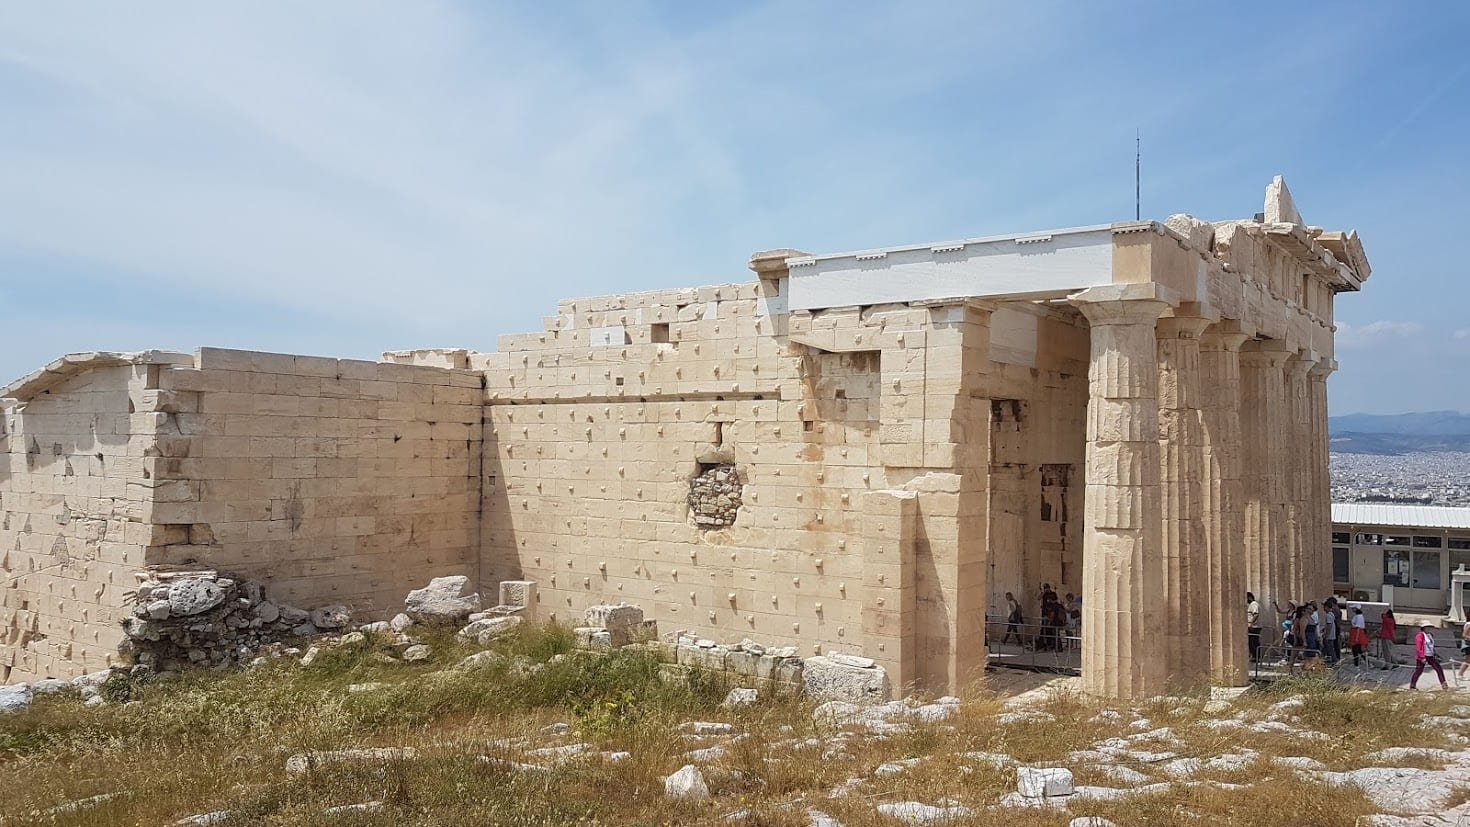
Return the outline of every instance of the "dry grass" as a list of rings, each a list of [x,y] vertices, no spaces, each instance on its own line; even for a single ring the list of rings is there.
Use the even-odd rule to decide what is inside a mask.
[[[1318,675],[1244,695],[1219,716],[1204,713],[1204,696],[1162,699],[1130,709],[1078,696],[1059,692],[1026,709],[1038,714],[1001,724],[1002,701],[978,688],[953,718],[880,737],[814,723],[809,702],[777,697],[738,711],[718,708],[727,687],[707,680],[673,681],[642,655],[573,656],[545,663],[570,648],[565,631],[539,627],[497,644],[507,661],[475,672],[441,672],[473,650],[447,637],[434,640],[435,659],[424,665],[384,664],[375,646],[343,647],[306,669],[288,661],[242,672],[193,674],[174,680],[108,687],[116,702],[93,710],[74,696],[42,697],[25,713],[0,719],[0,813],[6,825],[167,824],[191,814],[228,809],[227,825],[724,825],[730,812],[745,811],[747,825],[805,827],[808,808],[820,809],[850,827],[892,827],[896,822],[874,811],[878,803],[898,801],[961,804],[973,812],[952,825],[1063,825],[1078,815],[1102,815],[1121,825],[1349,824],[1375,808],[1355,789],[1330,790],[1268,760],[1280,756],[1312,757],[1337,770],[1367,765],[1366,754],[1388,746],[1451,747],[1447,736],[1419,725],[1422,714],[1445,715],[1454,701],[1438,695],[1352,691]],[[1168,781],[1168,760],[1255,751],[1261,755],[1249,768],[1202,768],[1186,783],[1117,801],[1074,801],[1063,811],[1002,809],[995,802],[1015,787],[1015,770],[965,755],[972,752],[1005,753],[1023,764],[1070,767],[1079,784],[1122,787],[1110,770],[1068,754],[1129,737],[1134,748],[1173,756],[1119,762],[1150,782]],[[305,750],[387,745],[415,747],[418,757],[384,766],[333,765],[290,780],[283,769],[287,756]],[[571,760],[544,771],[518,771],[480,756],[525,761],[519,750],[491,742],[524,737],[535,746],[582,741],[633,755],[627,761]],[[716,800],[700,804],[664,797],[663,778],[687,762],[686,751],[718,743],[726,753],[703,765]],[[687,720],[730,721],[745,737],[694,739],[679,730]],[[123,795],[73,812],[37,813],[70,801],[113,792]],[[368,801],[386,802],[378,811],[324,814],[326,808]],[[577,729],[559,742],[538,733],[559,720]],[[374,693],[346,694],[346,685],[372,681],[392,684]],[[517,654],[545,666],[531,674],[512,665]],[[1275,719],[1288,729],[1254,732],[1248,726]],[[903,772],[876,775],[884,763],[913,762]],[[1284,714],[1270,705],[1290,697],[1302,702]],[[862,779],[844,797],[832,797],[849,779]],[[1211,725],[1221,717],[1240,720],[1232,729]],[[1173,737],[1141,737],[1166,726]],[[1296,730],[1319,730],[1326,738],[1304,737]]]

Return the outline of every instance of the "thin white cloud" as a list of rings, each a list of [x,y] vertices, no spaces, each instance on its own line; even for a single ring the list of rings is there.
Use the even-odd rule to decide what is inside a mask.
[[[1424,332],[1423,325],[1416,322],[1385,320],[1380,320],[1361,325],[1354,325],[1344,322],[1337,322],[1336,345],[1340,348],[1362,348],[1382,343],[1386,341],[1413,338]]]
[[[110,280],[145,279],[149,285],[271,302],[286,308],[380,323],[439,320],[462,330],[487,309],[516,304],[523,325],[552,312],[556,298],[638,287],[604,275],[635,270],[681,280],[744,280],[743,255],[788,241],[760,231],[761,242],[734,241],[736,228],[775,224],[789,211],[865,214],[844,189],[865,190],[869,199],[902,178],[899,168],[873,168],[866,156],[918,156],[915,152],[883,152],[870,137],[839,132],[802,166],[808,181],[832,170],[823,194],[752,167],[749,147],[791,144],[794,123],[819,126],[834,119],[830,106],[783,80],[834,49],[892,37],[897,11],[822,21],[830,36],[812,41],[806,25],[777,25],[779,9],[757,7],[699,32],[671,38],[660,20],[638,8],[576,16],[577,36],[535,18],[536,11],[428,2],[409,4],[201,4],[182,7],[21,7],[0,16],[0,80],[31,92],[0,105],[0,119],[26,128],[0,131],[0,248],[77,265]],[[894,69],[876,103],[926,87],[951,66],[905,58],[933,45],[916,41],[872,56]],[[721,227],[739,252],[713,256],[706,233]],[[680,273],[700,257],[721,262],[724,273]],[[1002,62],[1005,40],[1000,31],[979,37]]]

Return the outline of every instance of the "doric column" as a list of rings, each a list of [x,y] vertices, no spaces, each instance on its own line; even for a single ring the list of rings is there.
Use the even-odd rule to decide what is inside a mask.
[[[1245,448],[1242,476],[1246,570],[1246,587],[1262,601],[1264,615],[1270,620],[1272,602],[1301,598],[1292,594],[1284,570],[1286,547],[1284,540],[1285,465],[1284,452],[1286,413],[1283,366],[1289,354],[1282,343],[1272,340],[1257,340],[1244,344],[1240,356],[1242,442]]]
[[[1209,321],[1202,318],[1173,316],[1160,319],[1156,326],[1158,365],[1158,407],[1161,468],[1162,544],[1165,669],[1172,684],[1195,683],[1207,674],[1209,659],[1205,646],[1207,618],[1203,616],[1209,575],[1206,555],[1201,490],[1202,439],[1200,421],[1200,335]]]
[[[1244,685],[1248,676],[1245,619],[1245,546],[1242,534],[1242,509],[1241,459],[1243,450],[1240,420],[1240,347],[1248,337],[1238,330],[1238,324],[1226,321],[1209,327],[1200,338],[1201,415],[1204,465],[1202,491],[1209,590],[1205,600],[1207,617],[1206,632],[1210,645],[1210,676],[1215,682],[1230,685]]]
[[[1307,381],[1307,374],[1316,361],[1315,354],[1304,351],[1289,357],[1284,366],[1283,380],[1287,406],[1287,416],[1284,449],[1286,492],[1286,535],[1288,544],[1287,569],[1291,593],[1301,599],[1322,599],[1325,595],[1316,590],[1319,574],[1314,570],[1318,562],[1309,541],[1313,531],[1309,525],[1311,517],[1309,487],[1311,479],[1313,440],[1308,431],[1310,417]]]
[[[1121,698],[1147,697],[1164,691],[1167,675],[1156,638],[1162,623],[1163,568],[1160,562],[1160,473],[1157,393],[1159,384],[1155,322],[1168,306],[1167,291],[1151,282],[1093,288],[1071,297],[1091,325],[1083,566],[1083,687],[1086,692]]]
[[[1308,431],[1312,445],[1309,487],[1312,535],[1309,547],[1319,564],[1315,584],[1315,594],[1325,595],[1330,593],[1333,584],[1331,550],[1331,498],[1327,395],[1326,381],[1337,366],[1332,359],[1322,358],[1314,365],[1308,375],[1309,424]]]

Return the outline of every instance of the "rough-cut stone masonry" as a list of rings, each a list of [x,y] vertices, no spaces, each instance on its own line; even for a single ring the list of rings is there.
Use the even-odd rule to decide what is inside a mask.
[[[245,574],[269,585],[274,598],[295,605],[349,604],[362,616],[376,616],[396,604],[410,585],[444,572],[474,570],[477,549],[482,379],[478,373],[440,368],[202,348],[197,354],[85,354],[69,357],[7,387],[0,461],[0,674],[15,680],[73,675],[105,667],[115,655],[137,573],[147,564],[194,565]]]
[[[897,686],[958,687],[986,662],[987,615],[1000,615],[1011,591],[1034,622],[1042,583],[1082,596],[1083,675],[1089,691],[1132,698],[1201,679],[1234,684],[1245,676],[1240,601],[1250,588],[1264,603],[1329,593],[1324,381],[1333,369],[1334,296],[1358,289],[1371,272],[1356,235],[1307,226],[1278,178],[1257,218],[1209,223],[1191,216],[818,256],[787,249],[756,254],[745,283],[565,301],[537,333],[500,337],[498,353],[447,350],[395,351],[379,364],[228,351],[79,357],[9,386],[1,486],[4,659],[21,676],[96,669],[116,645],[119,592],[142,563],[200,564],[260,579],[296,605],[342,603],[370,616],[416,580],[471,571],[480,590],[500,580],[530,583],[527,614],[566,621],[597,605],[631,602],[657,623],[715,641],[759,640],[806,654],[873,658]]]
[[[742,485],[735,465],[716,465],[704,471],[691,480],[688,504],[693,520],[697,526],[711,529],[733,525],[742,502]]]
[[[271,600],[262,583],[219,575],[214,571],[149,572],[137,589],[131,616],[122,623],[127,638],[121,647],[135,663],[155,670],[170,671],[189,666],[212,666],[249,662],[262,647],[287,639],[303,638],[343,629],[352,618],[345,606],[320,607],[309,611]]]

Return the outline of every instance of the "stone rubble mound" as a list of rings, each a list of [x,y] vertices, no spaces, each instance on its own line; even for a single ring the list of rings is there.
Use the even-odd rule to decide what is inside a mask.
[[[269,601],[262,583],[234,578],[209,570],[175,572],[152,570],[144,573],[134,596],[133,614],[122,623],[126,638],[120,649],[137,663],[157,671],[174,671],[187,666],[214,666],[249,661],[262,647],[288,639],[339,631],[351,625],[351,610],[338,604],[309,611]]]

